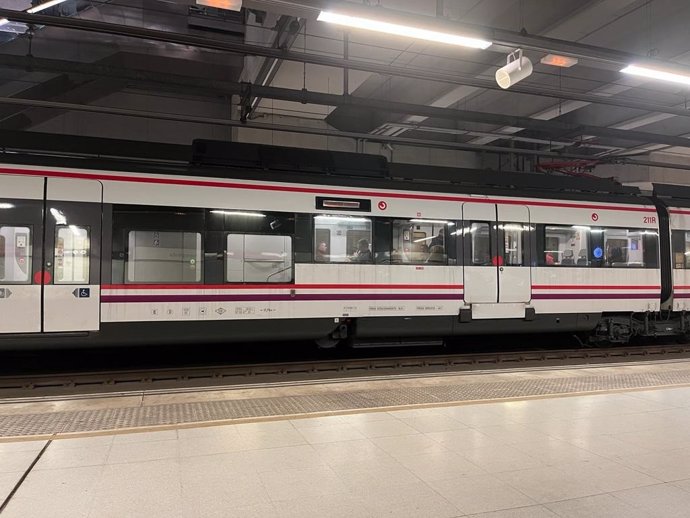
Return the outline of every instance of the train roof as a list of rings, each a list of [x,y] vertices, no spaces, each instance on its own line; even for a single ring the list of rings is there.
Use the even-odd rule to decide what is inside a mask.
[[[149,143],[89,137],[43,135],[39,133],[19,136],[15,132],[0,131],[3,147],[0,160],[8,163],[102,170],[127,171],[140,173],[247,179],[266,181],[421,191],[532,197],[539,198],[584,199],[648,205],[651,201],[643,195],[637,187],[625,186],[612,180],[550,175],[539,173],[498,172],[487,170],[391,163],[383,156],[366,154],[202,140],[197,140],[190,146]]]

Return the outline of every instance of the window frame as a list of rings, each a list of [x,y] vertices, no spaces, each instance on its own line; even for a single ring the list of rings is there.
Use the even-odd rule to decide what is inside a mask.
[[[376,218],[370,215],[357,215],[347,214],[325,213],[312,214],[312,259],[314,264],[375,264],[375,258],[376,252],[374,249],[375,237],[374,233]],[[317,217],[328,217],[345,220],[350,219],[356,219],[361,220],[366,219],[369,223],[369,248],[371,256],[370,261],[354,261],[350,260],[350,256],[346,255],[344,260],[340,260],[334,261],[330,259],[333,254],[329,254],[329,261],[316,261],[315,254],[318,246],[316,242],[317,226]],[[331,249],[329,244],[329,253]],[[347,235],[345,237],[347,243]]]
[[[55,285],[79,285],[90,284],[92,255],[92,247],[91,242],[92,230],[90,225],[73,225],[62,224],[58,225],[55,225],[53,253],[53,276],[52,283]],[[61,229],[66,229],[70,230],[73,226],[87,231],[88,253],[86,256],[87,264],[87,271],[86,280],[82,281],[59,281],[57,273],[58,255],[57,257],[59,233]],[[64,260],[64,251],[62,257]]]
[[[29,232],[27,244],[30,252],[27,256],[27,265],[28,269],[27,274],[27,279],[24,281],[20,281],[0,280],[0,284],[7,285],[29,285],[33,284],[33,274],[34,268],[33,264],[35,259],[34,254],[34,225],[30,224],[16,223],[0,223],[0,229],[5,228],[26,228]],[[2,251],[4,255],[4,247]]]

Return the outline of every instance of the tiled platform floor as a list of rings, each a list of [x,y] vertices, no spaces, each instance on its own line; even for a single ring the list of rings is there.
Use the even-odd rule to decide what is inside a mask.
[[[547,517],[690,517],[690,387],[653,390],[358,414],[54,440],[6,506],[1,518],[64,517],[381,517],[452,517],[461,516],[542,518]],[[44,441],[0,443],[0,503],[46,443]]]

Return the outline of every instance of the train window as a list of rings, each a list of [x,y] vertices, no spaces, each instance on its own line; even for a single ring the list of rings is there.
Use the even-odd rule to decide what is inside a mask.
[[[54,284],[88,284],[90,267],[90,232],[88,228],[73,225],[56,227],[54,259]]]
[[[0,284],[27,284],[31,282],[32,243],[31,236],[31,228],[23,226],[0,226]]]
[[[354,217],[335,215],[319,215],[314,218],[314,261],[321,263],[341,263],[346,262],[371,263],[373,256],[371,248],[372,238],[372,219],[364,217]]]
[[[674,269],[690,269],[690,231],[680,230],[672,230],[673,261]]]
[[[391,259],[391,264],[416,264],[445,265],[448,261],[447,247],[448,243],[449,229],[455,226],[454,222],[442,220],[418,219],[393,221],[393,241]]]
[[[128,233],[128,255],[125,267],[126,273],[126,281],[130,283],[196,283],[201,282],[202,272],[202,242],[200,233],[177,231],[153,231],[133,230]]]
[[[292,257],[292,240],[291,236],[270,235],[230,234],[227,237],[226,260],[226,281],[237,283],[284,283],[291,282],[293,278]]]
[[[503,259],[503,264],[507,266],[520,266],[529,265],[529,236],[530,226],[523,223],[500,223],[498,229],[503,231],[504,240]]]
[[[544,229],[544,244],[543,257],[539,265],[546,266],[595,266],[603,253],[600,246],[591,247],[591,234],[601,234],[603,230],[582,225],[560,226],[546,225]]]
[[[487,222],[472,222],[466,230],[470,236],[470,250],[471,264],[475,266],[484,266],[492,264],[492,256],[491,237],[490,224]]]
[[[628,268],[657,268],[657,232],[649,230],[612,228],[607,228],[603,230],[604,244],[604,266],[615,268],[623,267]]]

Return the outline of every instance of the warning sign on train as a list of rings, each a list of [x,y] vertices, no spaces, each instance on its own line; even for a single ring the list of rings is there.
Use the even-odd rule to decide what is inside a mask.
[[[378,209],[383,211],[387,209],[387,202],[383,201],[379,201],[378,204]]]

